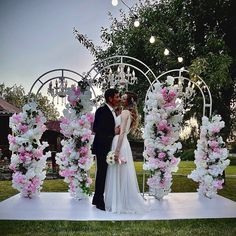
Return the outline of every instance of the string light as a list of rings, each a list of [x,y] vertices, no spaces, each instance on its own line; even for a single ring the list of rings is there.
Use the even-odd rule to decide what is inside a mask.
[[[155,36],[152,35],[149,40],[152,45],[155,41]]]
[[[129,8],[130,11],[132,15],[133,15],[135,20],[134,21],[134,27],[138,27],[140,26],[140,22],[137,15],[135,14],[134,13],[132,9],[122,0],[119,0],[128,8]],[[176,56],[174,52],[169,49],[165,48],[164,53],[165,56],[167,56],[171,53],[170,52]],[[153,35],[151,35],[150,39],[149,37],[149,42],[152,44],[154,44],[156,40],[156,37]],[[113,6],[117,6],[118,4],[118,0],[112,0],[112,4]],[[183,57],[180,57],[180,55],[177,59],[179,63],[182,63],[183,61]],[[162,41],[161,42],[164,44]]]
[[[140,23],[138,19],[135,19],[134,24],[135,27],[139,27],[140,25]]]
[[[183,62],[183,57],[178,57],[178,62],[181,63]]]
[[[112,4],[113,6],[117,6],[118,4],[118,0],[112,0]]]
[[[164,51],[164,55],[166,55],[166,56],[170,54],[168,53],[170,53],[168,49],[166,48]]]

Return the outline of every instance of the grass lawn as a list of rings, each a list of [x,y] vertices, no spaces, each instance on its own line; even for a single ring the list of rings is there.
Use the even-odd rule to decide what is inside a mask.
[[[44,235],[72,235],[70,236],[79,235],[154,235],[214,235],[236,235],[236,219],[205,219],[203,220],[177,220],[155,221],[139,221],[105,222],[89,222],[57,221],[0,221],[0,235]],[[194,182],[186,177],[195,167],[194,162],[182,161],[179,166],[179,171],[173,175],[173,179],[172,192],[195,192],[198,184]],[[226,168],[226,184],[223,190],[219,190],[219,194],[236,202],[236,166],[233,165]],[[42,191],[51,192],[60,192],[67,191],[67,184],[61,179],[54,180],[45,180]],[[0,181],[0,201],[5,199],[18,193],[18,192],[11,187],[11,181]],[[142,162],[135,162],[135,163],[140,189],[142,189]],[[94,167],[91,171],[91,176],[94,177]],[[94,189],[94,185],[92,185],[92,190]]]

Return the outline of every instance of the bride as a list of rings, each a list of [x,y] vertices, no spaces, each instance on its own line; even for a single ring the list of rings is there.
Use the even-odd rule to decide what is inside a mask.
[[[133,131],[137,128],[138,122],[138,114],[136,102],[137,102],[137,95],[131,92],[126,92],[121,99],[123,110],[120,115],[116,117],[116,126],[120,126],[120,134],[114,137],[112,143],[112,148],[111,150],[115,152],[115,156],[116,164],[112,165],[108,165],[105,187],[105,206],[106,210],[115,213],[141,213],[146,211],[147,207],[144,200],[140,194],[135,170],[132,153],[129,142],[127,138],[128,133]],[[121,164],[118,164],[118,159]]]

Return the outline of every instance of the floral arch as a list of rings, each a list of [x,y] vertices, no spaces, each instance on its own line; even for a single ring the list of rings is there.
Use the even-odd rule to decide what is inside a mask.
[[[93,161],[93,157],[90,150],[92,138],[91,125],[93,121],[93,115],[90,113],[92,109],[92,104],[90,101],[92,91],[95,97],[96,95],[94,90],[90,85],[88,81],[81,75],[74,71],[66,69],[57,69],[46,72],[35,81],[30,89],[28,103],[23,108],[23,112],[13,115],[10,120],[10,126],[14,134],[9,136],[10,149],[12,153],[10,169],[13,171],[13,187],[20,191],[23,196],[29,198],[39,194],[46,175],[45,167],[47,158],[51,156],[50,152],[45,153],[44,149],[48,146],[47,142],[40,142],[43,133],[46,129],[45,123],[46,119],[41,111],[39,110],[35,101],[31,101],[31,95],[34,91],[36,95],[34,99],[37,101],[37,95],[44,89],[46,84],[50,84],[46,91],[54,98],[58,96],[63,100],[68,96],[69,105],[68,103],[64,112],[64,116],[61,121],[61,132],[66,138],[62,143],[62,152],[56,156],[56,160],[60,168],[60,174],[64,177],[65,182],[69,183],[70,191],[73,196],[80,199],[85,195],[89,194],[89,186],[91,183],[88,173]],[[73,82],[79,86],[73,84],[69,87],[68,80]],[[52,85],[54,80],[55,86]]]
[[[198,75],[191,76],[188,71],[182,68],[168,71],[160,75],[152,83],[146,94],[144,111],[145,115],[144,142],[144,170],[150,171],[150,176],[147,181],[149,188],[150,194],[154,196],[158,199],[162,199],[166,195],[171,192],[172,178],[172,172],[177,172],[180,158],[175,155],[181,150],[182,146],[178,141],[183,115],[186,110],[184,103],[190,107],[195,94],[195,87],[199,90],[202,97],[202,105],[203,109],[202,116],[202,125],[200,129],[200,137],[195,154],[195,163],[197,167],[188,177],[199,183],[199,193],[210,198],[216,194],[218,189],[222,188],[223,181],[222,176],[224,170],[229,163],[227,156],[227,150],[223,141],[219,134],[220,130],[225,126],[220,116],[211,117],[212,111],[212,99],[210,91],[205,82]],[[143,184],[143,191],[144,193],[145,176],[144,171]]]
[[[91,180],[88,173],[93,163],[93,157],[91,153],[92,134],[91,127],[94,118],[91,112],[93,105],[90,101],[93,94],[96,106],[99,100],[95,86],[103,90],[109,87],[118,87],[122,89],[128,89],[129,84],[134,84],[138,79],[134,72],[141,73],[150,85],[147,91],[144,110],[146,114],[144,134],[145,145],[143,154],[145,159],[144,170],[151,170],[151,176],[148,180],[151,194],[160,199],[170,192],[172,176],[171,172],[177,170],[179,159],[173,155],[181,148],[181,144],[177,142],[183,110],[183,102],[189,100],[194,93],[194,87],[198,88],[203,98],[203,118],[206,113],[211,117],[212,109],[212,100],[209,88],[201,78],[197,76],[190,79],[189,72],[183,69],[168,71],[157,77],[149,67],[136,58],[118,55],[104,59],[94,64],[88,72],[82,75],[74,71],[65,69],[58,69],[49,71],[40,76],[34,83],[30,89],[29,96],[34,92],[37,96],[46,84],[50,84],[47,91],[53,96],[59,95],[62,99],[68,96],[69,103],[61,121],[61,132],[67,138],[62,143],[62,152],[56,156],[57,163],[60,167],[60,173],[69,185],[69,190],[74,198],[81,199],[89,195]],[[23,108],[23,112],[11,118],[10,124],[14,134],[9,136],[10,149],[13,153],[10,167],[13,171],[13,186],[20,191],[23,196],[30,197],[39,193],[45,177],[45,170],[46,160],[51,154],[43,151],[48,145],[39,141],[45,129],[45,118],[35,103],[29,103]],[[213,155],[215,159],[219,159],[218,163],[221,167],[208,183],[215,187],[210,191],[214,193],[224,183],[216,178],[228,164],[226,157],[227,150],[219,148],[224,144],[218,133],[224,125],[219,117],[211,120],[205,118],[204,122],[209,123],[202,131],[200,142],[197,152],[201,154],[203,145],[207,153],[204,157]],[[200,189],[203,193],[206,185],[199,173],[201,171],[192,174],[191,178],[200,183]],[[65,86],[65,79],[76,82],[78,86]],[[206,138],[210,131],[211,137],[210,149]],[[195,164],[201,166],[201,156]],[[58,81],[53,89],[52,81]],[[218,124],[218,130],[211,131]],[[144,171],[143,185],[144,192],[145,173]],[[209,176],[205,172],[204,177]],[[213,153],[218,152],[218,156]]]

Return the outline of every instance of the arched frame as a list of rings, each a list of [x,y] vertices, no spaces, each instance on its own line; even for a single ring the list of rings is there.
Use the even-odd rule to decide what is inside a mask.
[[[164,77],[169,75],[177,79],[181,78],[195,85],[200,91],[203,98],[203,116],[206,115],[206,109],[208,112],[208,116],[210,116],[212,112],[212,97],[209,89],[203,79],[198,76],[195,76],[193,81],[190,77],[189,71],[182,69],[176,69],[168,71],[163,73],[157,77],[154,73],[146,64],[139,60],[133,57],[121,55],[117,55],[101,60],[94,64],[91,68],[84,76],[74,71],[66,69],[57,69],[46,72],[36,79],[31,88],[29,92],[29,99],[31,93],[33,93],[36,87],[36,96],[46,84],[53,80],[55,80],[62,77],[66,79],[70,80],[74,82],[78,82],[84,80],[88,81],[90,87],[96,99],[96,94],[93,86],[95,79],[107,69],[113,67],[121,65],[129,66],[134,69],[138,71],[146,78],[150,85],[146,93],[145,101],[146,103],[147,95],[148,91],[151,90],[155,82],[163,80],[163,76]],[[145,171],[143,174],[143,193],[144,195],[145,177]]]
[[[36,97],[45,85],[54,80],[56,80],[62,78],[77,83],[80,81],[85,80],[85,77],[77,72],[67,69],[55,69],[47,72],[38,77],[33,84],[30,89],[28,99],[30,99],[30,95],[34,92],[36,95]],[[95,91],[91,85],[89,83],[90,89],[91,89],[94,96],[96,97],[96,95]]]

